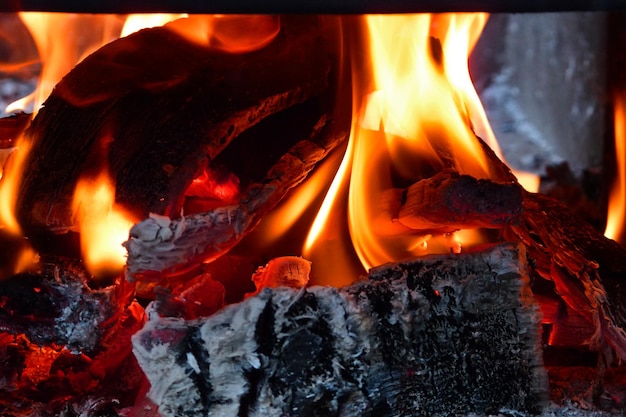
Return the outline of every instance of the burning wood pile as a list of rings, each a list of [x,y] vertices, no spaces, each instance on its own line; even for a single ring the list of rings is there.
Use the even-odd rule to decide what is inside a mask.
[[[79,63],[56,86],[32,121],[25,113],[0,120],[7,157],[0,190],[8,208],[2,213],[3,276],[0,286],[0,401],[3,415],[244,416],[268,415],[345,416],[540,414],[558,397],[557,388],[577,371],[561,371],[545,352],[574,352],[575,361],[598,357],[599,370],[586,386],[594,392],[577,394],[610,411],[623,410],[618,363],[626,358],[625,249],[570,214],[558,201],[525,190],[501,158],[475,132],[490,132],[467,73],[466,60],[487,16],[419,15],[395,20],[305,16],[187,17],[110,42]],[[123,261],[93,259],[91,239],[104,243],[118,223],[123,239],[103,245],[115,251],[123,243]],[[377,68],[362,51],[346,58],[346,50],[360,51],[370,41],[373,59],[391,64],[391,69]],[[416,41],[392,56],[385,38],[392,42]],[[261,242],[261,230],[282,236]],[[308,237],[300,229],[309,222],[314,224]],[[422,84],[394,84],[417,78]],[[242,35],[241,24],[255,29]],[[304,220],[287,220],[295,212]],[[305,193],[299,209],[293,203]]]

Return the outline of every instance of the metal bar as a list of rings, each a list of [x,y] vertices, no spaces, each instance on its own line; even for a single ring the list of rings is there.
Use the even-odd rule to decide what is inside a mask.
[[[0,0],[0,12],[37,11],[87,13],[132,13],[167,12],[184,13],[257,13],[262,14],[295,13],[344,14],[379,13],[436,12],[459,12],[482,11],[494,13],[543,12],[576,11],[599,11],[626,10],[626,0],[299,0],[88,0]]]

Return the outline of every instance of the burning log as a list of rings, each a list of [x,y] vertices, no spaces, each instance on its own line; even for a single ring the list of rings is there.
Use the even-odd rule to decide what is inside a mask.
[[[359,416],[373,414],[382,416],[423,414],[456,415],[471,413],[494,414],[503,409],[534,413],[541,409],[546,393],[546,374],[541,365],[537,307],[530,292],[523,247],[506,244],[471,254],[432,256],[373,269],[365,280],[344,288],[316,287],[304,289],[268,288],[238,304],[230,305],[213,316],[196,321],[153,317],[133,339],[134,352],[151,383],[149,395],[158,405],[162,416],[239,415],[328,415]]]
[[[460,175],[452,170],[444,170],[431,177],[417,182],[405,189],[395,189],[388,192],[384,199],[392,201],[391,217],[410,229],[436,231],[442,233],[450,232],[461,229],[482,227],[489,228],[499,228],[517,218],[522,210],[522,193],[520,188],[515,182],[501,183],[477,179],[467,175]]]
[[[524,193],[524,210],[518,222],[508,225],[504,234],[510,239],[518,239],[528,247],[528,255],[532,265],[532,273],[536,278],[535,286],[539,287],[543,279],[553,283],[555,292],[566,304],[568,308],[581,315],[593,325],[595,333],[589,342],[592,348],[598,349],[610,358],[612,348],[620,359],[626,359],[626,321],[625,292],[626,266],[623,261],[626,257],[626,250],[614,241],[605,237],[591,226],[572,215],[567,208],[552,198],[538,194]]]
[[[287,109],[300,109],[299,117],[308,114],[305,125],[313,125],[332,111],[337,74],[335,50],[338,44],[333,29],[322,25],[315,16],[299,17],[281,17],[281,30],[273,41],[259,50],[242,54],[228,54],[186,39],[167,28],[148,29],[108,44],[77,65],[56,87],[26,133],[27,139],[33,143],[18,203],[20,222],[26,229],[43,226],[63,232],[75,226],[71,201],[78,178],[83,175],[94,175],[107,166],[116,186],[116,201],[141,219],[152,213],[177,217],[184,202],[185,191],[206,167],[218,169],[215,162],[227,147],[246,130],[273,115],[280,115]],[[263,143],[265,147],[272,145],[273,152],[265,152],[263,157],[273,156],[273,162],[303,136],[295,137],[281,131],[282,136]],[[243,168],[259,163],[261,156],[257,154],[254,161],[238,160],[225,167],[227,171],[236,173]],[[251,183],[258,182],[263,176],[246,179]],[[295,115],[290,113],[284,116],[288,120]],[[239,178],[246,188],[245,178]]]
[[[239,204],[216,208],[210,211],[186,216],[180,219],[172,219],[160,216],[153,216],[135,225],[130,232],[130,239],[124,244],[128,250],[127,272],[128,278],[143,281],[157,281],[168,275],[174,275],[199,266],[203,262],[217,258],[231,248],[260,221],[262,217],[282,199],[292,187],[300,183],[322,158],[345,138],[345,132],[336,130],[334,125],[321,120],[318,129],[310,139],[301,140],[271,168],[263,181],[253,184],[243,193]]]

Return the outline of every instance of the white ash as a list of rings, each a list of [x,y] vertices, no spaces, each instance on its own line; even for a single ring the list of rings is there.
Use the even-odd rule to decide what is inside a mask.
[[[437,414],[443,416],[475,413],[485,415],[514,410],[518,413],[539,413],[544,409],[548,386],[539,346],[538,309],[529,292],[523,249],[504,244],[477,254],[435,256],[378,268],[370,273],[369,279],[341,289],[327,287],[266,289],[240,303],[228,306],[213,316],[197,321],[153,317],[133,339],[134,353],[152,385],[149,395],[163,416],[256,416],[279,415],[307,416],[338,415],[344,416]]]

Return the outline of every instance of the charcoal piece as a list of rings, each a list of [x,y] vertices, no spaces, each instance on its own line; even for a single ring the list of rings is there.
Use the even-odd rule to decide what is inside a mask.
[[[504,409],[535,414],[542,409],[547,390],[547,380],[540,353],[538,308],[530,292],[523,247],[505,244],[474,253],[454,255],[436,255],[372,269],[367,279],[344,288],[314,287],[299,290],[288,288],[266,289],[238,304],[231,305],[211,317],[197,321],[153,317],[133,338],[134,353],[151,383],[150,396],[163,416],[256,416],[279,415],[302,416],[382,416],[492,414]]]
[[[22,273],[0,281],[0,331],[15,335],[24,334],[31,342],[41,345],[57,344],[76,352],[88,353],[98,349],[114,317],[125,307],[124,301],[119,299],[116,286],[109,286],[95,291],[88,287],[89,276],[80,264],[59,258],[53,260],[44,260],[42,271],[37,273]]]

